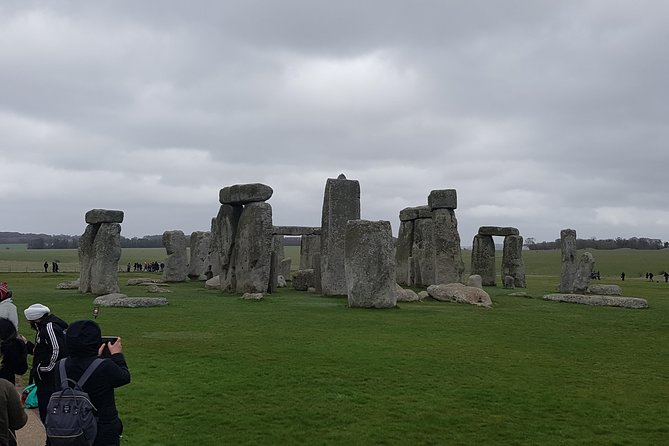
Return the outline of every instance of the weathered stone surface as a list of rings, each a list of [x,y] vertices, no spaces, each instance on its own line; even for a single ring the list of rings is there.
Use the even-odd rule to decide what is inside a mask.
[[[479,288],[466,286],[460,283],[453,283],[449,284],[430,285],[427,289],[428,294],[434,299],[441,301],[471,304],[477,306],[488,307],[492,307],[492,302],[487,292]]]
[[[181,282],[186,280],[187,276],[187,261],[186,238],[184,233],[180,230],[164,231],[162,238],[163,245],[166,250],[167,256],[165,260],[165,267],[163,273],[163,280],[166,282]]]
[[[426,219],[417,219],[414,223],[414,231],[413,244],[411,248],[412,255],[410,259],[409,269],[409,285],[428,286],[435,283],[435,267],[433,229],[434,226],[432,218]]]
[[[306,269],[304,270],[299,270],[295,273],[293,277],[292,284],[294,289],[300,291],[307,291],[308,288],[313,286],[314,282],[314,269]]]
[[[591,295],[573,294],[551,294],[543,296],[544,300],[583,304],[598,306],[608,306],[638,309],[648,308],[649,306],[646,300],[642,298],[630,297]]]
[[[118,223],[102,223],[94,225],[98,227],[92,247],[93,251],[93,260],[90,266],[90,292],[96,295],[102,295],[112,293],[116,293],[120,291],[118,280],[118,264],[121,254],[120,236],[121,228]]]
[[[80,283],[80,281],[81,280],[77,279],[73,281],[63,282],[59,283],[56,287],[58,289],[79,289]]]
[[[291,279],[291,275],[292,259],[287,257],[280,262],[279,267],[279,275],[283,276],[284,280],[289,280]]]
[[[523,238],[518,235],[509,235],[504,238],[502,261],[502,277],[511,276],[514,278],[514,287],[525,288],[526,286],[525,270],[522,256]]]
[[[321,267],[320,252],[315,254],[314,253],[313,262],[314,266],[313,271],[313,284],[314,292],[321,294],[322,292],[322,288],[321,283],[322,285],[321,274]]]
[[[421,301],[426,299],[430,298],[430,296],[428,292],[424,290],[418,292],[418,297],[419,297]]]
[[[113,293],[105,295],[99,296],[93,301],[93,304],[105,307],[126,307],[131,308],[144,307],[161,306],[168,305],[168,300],[163,297],[157,297],[153,298],[147,297],[128,297],[127,295],[119,293]]]
[[[561,272],[559,289],[560,293],[572,293],[574,288],[574,281],[576,276],[577,260],[576,256],[577,252],[576,245],[576,231],[572,229],[565,229],[561,231]]]
[[[345,276],[347,289],[348,303],[350,307],[373,308],[395,308],[397,300],[393,249],[394,245],[390,222],[384,221],[349,220],[346,227],[345,250]]]
[[[273,235],[272,208],[270,204],[262,202],[255,202],[245,206],[239,221],[235,243],[235,288],[237,293],[265,293],[270,286],[271,255]]]
[[[321,231],[321,227],[312,227],[290,226],[273,226],[273,234],[276,235],[297,236],[320,235]]]
[[[278,288],[282,288],[286,287],[287,284],[285,279],[283,275],[279,275],[277,278],[277,286]]]
[[[360,218],[360,186],[358,180],[338,179],[329,178],[326,182],[322,213],[320,258],[321,262],[321,292],[325,295],[347,295],[347,287],[344,269],[344,242],[346,235],[346,225],[349,220],[356,220]]]
[[[319,253],[321,248],[321,235],[305,235],[301,237],[300,254],[300,262],[299,269],[314,269],[316,266],[315,259],[315,255]]]
[[[164,283],[164,280],[160,279],[150,278],[138,278],[134,279],[128,279],[127,284],[129,286],[144,285],[151,284]]]
[[[208,289],[220,289],[221,287],[220,280],[220,276],[217,275],[205,281],[205,288]]]
[[[415,208],[417,211],[419,220],[420,219],[431,219],[432,217],[432,211],[429,206],[425,205],[421,206],[419,206]]]
[[[442,190],[432,190],[428,197],[428,205],[431,210],[440,209],[449,209],[453,210],[457,208],[457,191],[454,189],[444,189]]]
[[[269,292],[272,293],[276,292],[278,285],[278,277],[281,273],[280,266],[285,257],[284,254],[284,235],[272,235],[272,243],[271,262]]]
[[[150,293],[172,293],[170,292],[172,291],[167,288],[163,287],[161,287],[155,284],[152,284],[147,286],[147,290],[146,291]]]
[[[87,224],[112,223],[122,223],[124,218],[124,212],[119,210],[93,209],[88,211],[85,215],[85,220]]]
[[[461,242],[457,226],[457,221],[453,209],[444,209],[441,208],[433,210],[432,214],[433,228],[433,239],[434,255],[433,259],[434,265],[434,284],[463,283],[465,268],[461,253]]]
[[[80,267],[80,280],[79,293],[91,293],[91,268],[94,262],[94,251],[93,244],[100,225],[87,225],[82,235],[79,240],[78,254]]]
[[[244,205],[255,202],[264,202],[272,197],[273,190],[270,186],[259,183],[250,183],[248,184],[243,184],[230,186],[222,188],[219,193],[219,200],[221,204],[234,205]]]
[[[414,220],[418,218],[418,209],[415,207],[409,207],[402,209],[399,214],[399,217],[400,221],[409,221]]]
[[[470,275],[467,282],[467,286],[479,288],[483,289],[482,288],[482,278],[480,275],[476,274],[471,274],[473,275]]]
[[[581,294],[585,293],[590,283],[595,261],[593,256],[589,252],[585,252],[580,255],[573,284],[573,292],[577,294]]]
[[[245,300],[253,300],[257,301],[259,300],[263,300],[264,296],[263,293],[251,293],[247,292],[242,295],[240,299]]]
[[[221,275],[220,279],[221,289],[226,292],[232,292],[236,290],[235,274],[236,262],[236,253],[235,242],[238,230],[239,222],[244,209],[242,206],[221,205],[217,216],[212,224],[212,271],[214,275]],[[213,263],[215,257],[217,261],[218,267]]]
[[[588,294],[603,295],[609,295],[620,296],[622,295],[622,291],[621,287],[617,285],[596,284],[592,284],[588,286],[586,291]]]
[[[482,285],[487,286],[496,286],[495,259],[495,244],[492,235],[478,235],[474,236],[471,257],[471,268],[472,274],[480,275],[482,280]]]
[[[505,275],[503,281],[503,285],[505,289],[514,289],[515,287],[515,280],[513,276],[507,275]]]
[[[410,289],[406,289],[402,288],[399,284],[396,284],[396,302],[411,302],[418,301],[421,299],[416,292]]]
[[[412,256],[411,250],[413,245],[414,231],[414,220],[408,221],[400,221],[398,236],[395,246],[395,262],[396,282],[401,285],[409,285],[410,259]]]
[[[504,237],[512,235],[520,235],[518,228],[509,227],[489,226],[481,226],[478,231],[478,235],[498,236],[502,236]]]
[[[207,231],[194,231],[190,237],[190,256],[187,274],[191,279],[198,279],[207,269],[209,265],[207,262],[211,245],[211,232]]]

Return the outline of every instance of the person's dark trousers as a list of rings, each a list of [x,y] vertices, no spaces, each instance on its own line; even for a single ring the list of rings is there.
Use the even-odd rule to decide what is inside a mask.
[[[47,406],[52,393],[56,390],[52,387],[47,385],[36,380],[36,393],[38,401],[38,406],[40,418],[44,426],[47,412]],[[47,438],[46,442],[46,446],[51,446],[49,441]]]
[[[119,446],[123,428],[121,420],[117,418],[116,420],[110,423],[98,423],[98,431],[93,446]]]

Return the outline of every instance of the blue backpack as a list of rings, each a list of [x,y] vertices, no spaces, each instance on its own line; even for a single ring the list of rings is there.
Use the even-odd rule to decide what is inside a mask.
[[[59,361],[59,370],[61,381],[61,390],[52,394],[48,403],[45,424],[47,437],[53,446],[91,446],[97,434],[97,428],[96,409],[90,400],[89,395],[83,390],[83,386],[94,371],[105,360],[101,358],[96,358],[85,371],[78,382],[67,378],[65,367],[66,358]],[[70,387],[70,383],[74,383],[74,387]]]

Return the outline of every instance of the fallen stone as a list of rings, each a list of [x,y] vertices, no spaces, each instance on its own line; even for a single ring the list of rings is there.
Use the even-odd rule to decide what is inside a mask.
[[[307,292],[312,293],[316,293],[316,288],[314,287],[308,287],[307,290]]]
[[[150,284],[147,288],[147,292],[152,293],[171,293],[171,290],[168,289],[164,287],[158,287],[160,286],[154,284]]]
[[[419,298],[421,301],[426,299],[430,298],[430,296],[428,292],[424,290],[422,290],[417,294]]]
[[[281,288],[286,287],[286,281],[283,275],[279,275],[277,278],[277,284],[278,288]]]
[[[482,288],[482,278],[479,274],[474,274],[469,276],[467,286],[479,288],[483,289]]]
[[[307,291],[309,287],[314,287],[314,269],[306,269],[304,270],[298,270],[293,276],[292,284],[294,289],[300,291]]]
[[[254,202],[263,202],[269,199],[273,194],[273,189],[267,185],[259,183],[250,183],[246,184],[234,185],[222,188],[219,193],[219,200],[221,204],[236,205],[245,205]]]
[[[406,289],[402,288],[398,283],[396,286],[396,302],[413,302],[421,300],[417,293],[410,289]]]
[[[525,297],[529,298],[533,297],[531,296],[526,292],[516,292],[508,294],[509,296],[520,297]]]
[[[161,306],[168,305],[167,299],[162,297],[153,298],[145,297],[128,297],[127,295],[119,293],[113,293],[105,295],[99,296],[93,301],[93,305],[99,305],[105,307],[126,307],[131,308],[144,307]]]
[[[565,294],[551,294],[542,296],[544,300],[573,303],[597,306],[606,306],[621,307],[635,309],[639,309],[648,308],[649,306],[646,300],[642,298],[630,297],[609,296],[597,295]]]
[[[79,289],[80,283],[80,279],[75,279],[77,280],[67,282],[63,282],[59,283],[56,287],[58,289]]]
[[[588,287],[586,292],[587,294],[602,295],[609,295],[622,296],[622,290],[620,286],[616,285],[593,284]]]
[[[431,297],[437,300],[447,302],[465,303],[485,307],[491,307],[492,303],[491,299],[487,292],[481,289],[473,287],[469,287],[459,283],[453,283],[449,284],[430,285],[427,289],[427,291]]]
[[[504,288],[509,289],[514,289],[515,287],[514,283],[515,283],[514,277],[509,275],[505,275],[507,276],[504,276]]]
[[[124,216],[124,212],[119,210],[93,209],[88,211],[85,215],[85,220],[87,224],[110,223],[122,223]]]
[[[241,297],[241,299],[246,300],[262,300],[263,298],[263,294],[261,293],[244,293]]]
[[[208,289],[220,289],[220,276],[218,275],[213,277],[205,282],[205,288]]]
[[[135,279],[128,279],[127,284],[129,286],[143,285],[150,284],[164,283],[165,282],[161,279],[143,278],[139,278]]]

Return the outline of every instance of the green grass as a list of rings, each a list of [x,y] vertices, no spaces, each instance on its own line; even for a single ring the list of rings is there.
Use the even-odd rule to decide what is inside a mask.
[[[543,301],[538,297],[555,289],[560,262],[526,255],[529,298],[508,296],[509,290],[487,287],[495,306],[491,309],[436,302],[401,304],[398,310],[348,309],[343,298],[328,298],[285,289],[261,302],[250,302],[203,288],[201,282],[171,284],[168,307],[136,309],[102,308],[98,321],[107,335],[121,335],[133,382],[117,391],[117,403],[125,426],[124,445],[310,444],[457,445],[487,444],[504,445],[663,445],[669,435],[669,284],[634,279],[624,281],[625,295],[647,297],[651,307],[647,310],[595,307]],[[55,290],[57,282],[76,278],[76,274],[2,274],[0,279],[10,282],[19,311],[39,301],[68,321],[91,317],[93,298],[70,290]],[[612,276],[637,253],[611,252]],[[126,287],[127,278],[140,277],[139,273],[121,274],[119,280],[126,295],[147,296],[143,287]],[[633,258],[638,265],[652,265],[661,258]],[[31,336],[27,323],[21,333]]]

